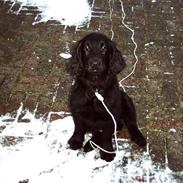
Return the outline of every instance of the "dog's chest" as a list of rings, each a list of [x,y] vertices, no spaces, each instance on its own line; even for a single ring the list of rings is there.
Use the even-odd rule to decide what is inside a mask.
[[[83,117],[93,120],[97,120],[107,114],[107,113],[104,107],[100,101],[96,98],[93,99],[89,101],[84,105],[80,108],[80,110],[82,114],[83,115],[85,116]]]
[[[105,112],[105,110],[101,102],[96,98],[94,98],[91,105],[92,109],[94,113],[101,113]]]
[[[87,110],[86,114],[84,111],[83,115],[84,113],[83,117],[87,120],[85,120],[85,124],[87,128],[88,131],[102,130],[105,125],[106,121],[110,120],[110,116],[105,109],[102,104],[98,99],[93,99],[87,107],[86,105],[86,108],[83,106],[85,108],[85,112]]]

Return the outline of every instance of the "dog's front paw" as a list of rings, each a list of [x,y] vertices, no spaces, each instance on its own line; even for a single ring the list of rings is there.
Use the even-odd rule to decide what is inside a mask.
[[[93,148],[90,143],[90,139],[84,146],[84,152],[89,152],[93,150]]]
[[[115,153],[107,153],[101,150],[100,153],[100,155],[101,159],[106,160],[104,161],[111,162],[113,160],[116,155]]]
[[[73,136],[69,139],[68,144],[69,144],[71,149],[76,150],[81,148],[83,144],[83,139],[75,136]]]
[[[109,162],[113,160],[116,154],[112,146],[112,143],[109,147],[109,145],[103,145],[103,147],[102,147],[104,150],[101,149],[100,151],[100,155],[101,159],[105,160],[105,161]],[[105,149],[106,151],[107,152],[104,151]]]

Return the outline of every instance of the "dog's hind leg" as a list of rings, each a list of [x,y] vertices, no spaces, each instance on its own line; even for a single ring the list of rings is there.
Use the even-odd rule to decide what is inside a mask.
[[[136,113],[135,107],[132,100],[127,94],[122,91],[122,117],[124,120],[124,122],[130,134],[131,138],[131,140],[135,142],[137,145],[141,146],[145,146],[146,144],[146,140],[138,128],[137,124]]]

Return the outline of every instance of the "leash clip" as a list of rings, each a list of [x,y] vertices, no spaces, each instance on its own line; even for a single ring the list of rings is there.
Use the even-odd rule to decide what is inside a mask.
[[[96,96],[98,100],[103,101],[104,101],[104,99],[102,95],[98,92],[98,89],[97,88],[95,92],[95,96]]]

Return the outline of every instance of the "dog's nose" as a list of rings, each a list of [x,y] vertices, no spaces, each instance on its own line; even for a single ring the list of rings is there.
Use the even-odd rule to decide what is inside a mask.
[[[88,71],[91,72],[95,72],[93,73],[97,72],[101,72],[103,69],[102,63],[102,59],[101,59],[97,57],[92,57],[94,58],[90,58],[88,61]]]
[[[93,58],[91,61],[91,65],[96,66],[101,66],[102,64],[102,60],[98,58]]]
[[[102,65],[100,61],[96,60],[95,60],[91,63],[91,67],[94,69],[98,69],[96,70],[100,69],[101,65]]]
[[[94,66],[101,65],[96,61],[95,61],[91,64]]]

